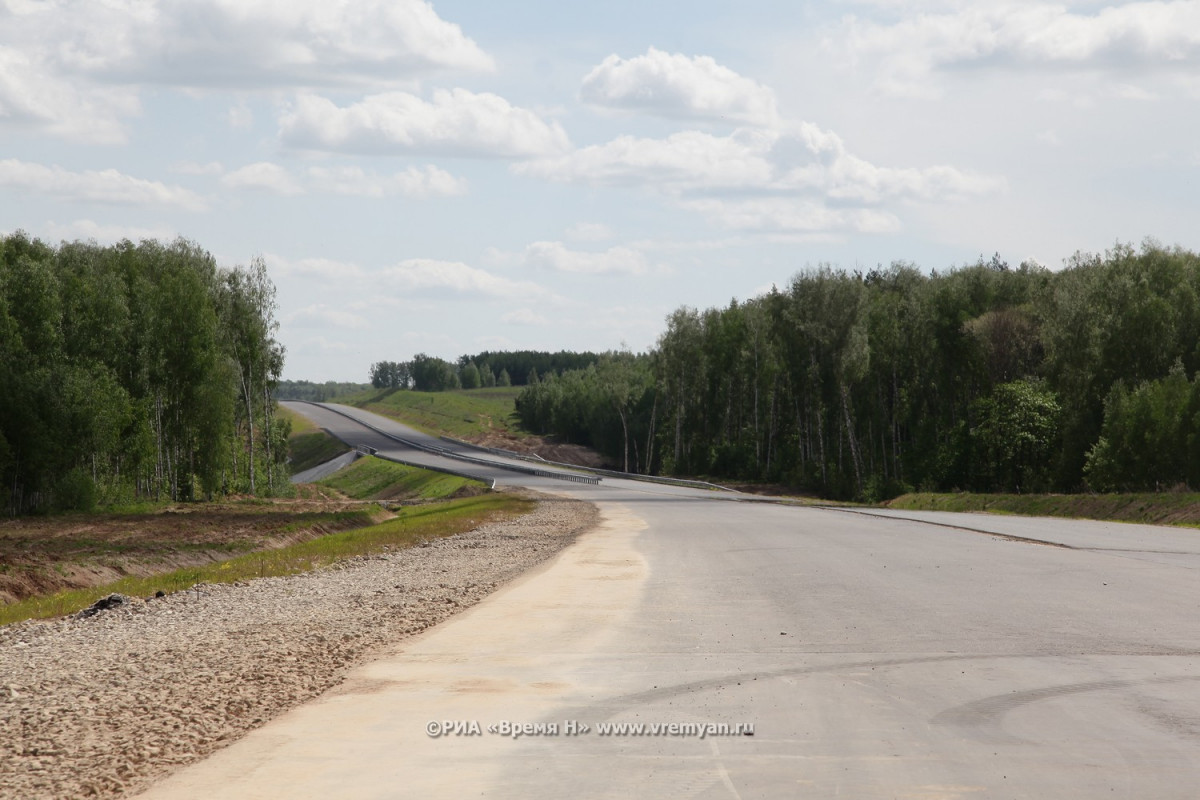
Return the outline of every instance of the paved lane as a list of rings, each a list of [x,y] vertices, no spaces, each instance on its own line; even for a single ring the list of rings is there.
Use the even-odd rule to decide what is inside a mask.
[[[917,520],[759,503],[719,501],[709,493],[609,479],[594,488],[535,478],[538,488],[595,500],[604,512],[605,524],[549,564],[498,592],[487,601],[352,674],[345,687],[264,727],[207,761],[183,771],[146,795],[154,798],[349,797],[558,797],[1192,798],[1200,781],[1200,534],[1163,528],[988,517]],[[599,724],[754,724],[754,736],[602,736]],[[502,722],[559,725],[558,735],[514,738],[486,732]],[[482,735],[427,736],[429,721],[479,723]],[[567,720],[590,727],[587,733],[565,735]],[[526,484],[523,476],[495,473],[501,481]],[[1060,548],[1022,539],[1068,543]]]

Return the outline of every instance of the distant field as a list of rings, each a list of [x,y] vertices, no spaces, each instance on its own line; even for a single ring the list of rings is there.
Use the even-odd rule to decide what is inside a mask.
[[[1200,526],[1200,493],[1075,494],[1071,495],[1041,494],[1019,495],[1003,494],[937,493],[914,493],[901,496],[883,505],[894,509],[996,513],[1119,521],[1137,523]]]
[[[318,482],[319,485],[334,489],[351,498],[365,500],[411,499],[434,500],[483,491],[486,487],[480,482],[452,475],[407,466],[375,458],[367,457],[359,459],[349,466]]]
[[[522,387],[499,387],[482,389],[439,392],[421,392],[393,389],[377,390],[335,398],[337,402],[354,406],[387,416],[434,435],[446,435],[467,439],[496,436],[523,438],[529,436],[520,427],[515,415],[515,401]]]

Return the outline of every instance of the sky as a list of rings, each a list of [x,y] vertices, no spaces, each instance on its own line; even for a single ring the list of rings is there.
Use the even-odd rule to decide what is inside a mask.
[[[20,230],[49,242],[188,238],[231,267],[262,257],[278,290],[279,340],[287,347],[286,379],[366,381],[370,363],[425,353],[449,359],[484,350],[648,350],[676,308],[722,306],[786,284],[795,272],[825,263],[853,271],[901,261],[942,271],[993,256],[1060,269],[1072,254],[1145,241],[1200,248],[1200,2],[960,2],[956,0],[778,0],[567,3],[558,0],[0,0],[0,233]]]

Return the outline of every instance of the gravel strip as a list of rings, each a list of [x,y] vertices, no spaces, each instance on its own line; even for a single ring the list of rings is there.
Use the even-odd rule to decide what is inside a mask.
[[[313,573],[227,585],[211,585],[98,613],[88,618],[19,623],[0,628],[0,798],[110,798],[135,793],[181,766],[199,760],[274,717],[338,684],[347,670],[368,660],[377,649],[437,624],[568,545],[598,518],[594,505],[545,496],[528,516],[381,556],[361,557]]]

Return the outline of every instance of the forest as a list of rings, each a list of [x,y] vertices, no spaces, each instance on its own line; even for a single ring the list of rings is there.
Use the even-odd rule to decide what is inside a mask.
[[[97,505],[157,499],[186,500],[233,492],[270,493],[289,484],[285,466],[288,423],[275,415],[272,393],[283,369],[284,349],[275,339],[275,290],[260,259],[246,267],[220,268],[210,254],[185,239],[168,244],[151,241],[104,246],[80,242],[51,247],[20,232],[0,238],[0,479],[8,513],[91,508]]]
[[[526,428],[597,448],[626,471],[776,482],[831,498],[879,500],[911,490],[1003,492],[1164,490],[1200,486],[1200,256],[1147,241],[1140,248],[1119,244],[1104,254],[1077,254],[1058,272],[1027,262],[1013,269],[1000,258],[930,274],[903,261],[861,273],[822,266],[801,271],[782,289],[722,308],[680,308],[670,315],[656,348],[647,354],[607,353],[587,368],[549,376],[523,389],[516,406]]]
[[[522,386],[539,381],[539,376],[557,375],[567,371],[583,369],[597,362],[599,357],[594,353],[523,351],[501,352],[484,351],[478,354],[461,356],[456,363],[419,353],[407,362],[382,361],[371,364],[369,378],[374,388],[412,389],[418,391],[438,391],[515,386]]]

